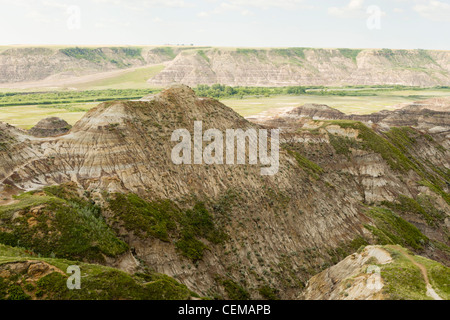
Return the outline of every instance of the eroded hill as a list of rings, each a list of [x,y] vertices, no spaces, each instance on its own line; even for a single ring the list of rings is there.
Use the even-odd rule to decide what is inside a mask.
[[[396,128],[383,132],[357,121],[294,121],[282,133],[279,172],[272,176],[260,176],[261,165],[175,165],[171,159],[171,150],[176,143],[170,140],[174,129],[184,128],[193,133],[194,121],[203,120],[203,129],[261,128],[260,124],[249,122],[218,101],[197,97],[189,87],[175,86],[143,101],[118,101],[103,103],[86,114],[67,134],[51,138],[38,138],[7,125],[1,125],[0,173],[1,187],[0,242],[10,246],[21,246],[36,254],[103,264],[122,269],[130,274],[158,272],[174,278],[201,296],[224,298],[297,298],[311,277],[367,244],[399,244],[448,265],[449,257],[448,139],[441,133],[424,133],[412,128]]]

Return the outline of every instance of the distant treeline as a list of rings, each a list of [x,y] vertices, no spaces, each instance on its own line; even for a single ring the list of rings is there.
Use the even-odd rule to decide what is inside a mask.
[[[300,86],[294,87],[235,87],[224,85],[219,84],[215,84],[211,86],[205,85],[198,85],[194,90],[198,96],[217,98],[233,97],[235,96],[239,97],[250,96],[265,96],[287,94],[295,94],[297,95],[306,93],[305,88]]]
[[[374,96],[387,91],[396,91],[409,90],[418,91],[431,89],[436,90],[450,91],[450,86],[439,86],[431,88],[380,85],[378,86],[352,86],[340,87],[306,86],[270,87],[251,87],[231,86],[215,84],[211,86],[205,85],[199,85],[193,89],[198,96],[216,98],[214,99],[231,98],[258,97],[265,97],[279,95],[302,95],[339,96]],[[127,100],[138,99],[146,95],[159,92],[161,89],[118,89],[75,91],[24,92],[0,92],[0,107],[10,106],[33,105],[50,105],[74,103],[100,102],[114,100]]]
[[[110,89],[106,90],[71,91],[38,92],[16,92],[0,93],[0,107],[9,106],[32,105],[43,105],[60,104],[73,103],[96,102],[115,100],[125,100],[138,99],[146,95],[160,91],[155,89]]]
[[[198,85],[194,90],[198,96],[209,97],[218,99],[234,97],[243,98],[246,96],[266,96],[264,97],[275,95],[301,95],[305,94],[312,95],[319,95],[354,96],[374,96],[383,91],[420,90],[430,89],[431,88],[411,87],[396,85],[384,85],[364,86],[360,85],[354,86],[336,87],[314,86],[298,86],[276,87],[252,87],[236,86],[236,87],[218,84],[215,84],[211,86],[205,85]],[[450,86],[439,86],[432,89],[450,89]]]

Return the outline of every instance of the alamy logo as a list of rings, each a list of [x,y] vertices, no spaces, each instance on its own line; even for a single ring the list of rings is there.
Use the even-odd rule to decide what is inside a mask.
[[[383,14],[383,12],[380,7],[379,7],[375,5],[372,5],[367,8],[367,14],[369,14],[369,16],[366,22],[367,28],[370,30],[380,30],[381,28],[381,18]]]
[[[75,5],[72,5],[67,8],[68,19],[67,20],[67,28],[70,30],[76,30],[81,29],[81,11],[80,7]]]
[[[173,132],[171,137],[171,141],[180,141],[172,150],[171,157],[174,164],[192,164],[192,158],[194,164],[225,164],[229,165],[236,164],[246,164],[246,148],[248,144],[248,164],[258,164],[258,158],[261,165],[267,167],[262,167],[260,171],[261,175],[273,175],[277,173],[279,168],[279,129],[270,129],[270,156],[268,145],[268,130],[264,129],[257,130],[252,128],[246,130],[238,129],[227,129],[225,133],[225,146],[224,143],[224,133],[217,129],[208,129],[203,134],[203,125],[202,121],[194,121],[194,128],[193,147],[191,133],[186,129],[178,129]],[[211,142],[206,146],[203,150],[203,142]],[[226,156],[224,160],[224,145]]]
[[[81,271],[79,266],[75,265],[72,265],[67,268],[66,272],[71,275],[67,280],[67,287],[69,290],[80,289],[81,289]]]

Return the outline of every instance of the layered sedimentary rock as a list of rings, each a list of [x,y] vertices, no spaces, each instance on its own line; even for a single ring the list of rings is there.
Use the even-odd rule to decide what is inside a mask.
[[[194,86],[200,84],[223,84],[235,86],[359,85],[371,85],[446,86],[450,85],[450,51],[416,50],[363,49],[280,48],[276,49],[249,49],[177,47],[144,47],[140,48],[118,47],[110,47],[66,48],[58,49],[43,47],[28,48],[18,47],[0,51],[0,83],[6,84],[44,80],[64,79],[114,70],[164,63],[167,67],[148,81],[151,85],[164,87],[176,83],[180,83]]]
[[[49,137],[61,135],[66,133],[70,130],[71,126],[64,120],[60,118],[56,117],[50,117],[41,120],[33,127],[29,131],[30,134],[36,137]]]
[[[249,120],[259,123],[273,126],[292,127],[297,123],[297,126],[310,120],[343,120],[360,121],[370,125],[375,124],[379,125],[383,130],[388,130],[392,127],[398,127],[407,126],[433,133],[444,133],[450,131],[450,98],[433,98],[431,99],[398,105],[396,110],[392,111],[385,110],[367,115],[347,114],[326,105],[314,104],[307,104],[287,110],[283,110],[275,117],[272,115],[267,116],[264,114],[248,117]]]
[[[449,68],[450,53],[446,51],[367,49],[363,50],[345,49],[287,48],[289,49],[210,49],[199,52],[186,51],[181,53],[160,73],[149,80],[149,84],[163,86],[175,83],[181,83],[189,85],[220,83],[235,86],[278,86],[301,85],[380,85],[393,84],[415,86],[450,85]]]
[[[225,133],[226,129],[263,129],[260,125],[248,121],[218,101],[198,97],[187,86],[175,86],[143,101],[114,101],[103,103],[91,110],[66,134],[56,137],[37,138],[2,123],[0,141],[0,191],[5,198],[14,190],[38,190],[46,186],[67,183],[101,207],[105,221],[116,228],[117,236],[131,248],[124,262],[119,263],[110,257],[104,258],[112,265],[122,266],[131,272],[138,267],[126,261],[140,261],[140,266],[172,276],[201,295],[231,297],[229,281],[234,281],[250,293],[244,297],[261,298],[265,287],[271,287],[281,299],[297,297],[305,282],[314,274],[334,263],[361,244],[380,242],[378,230],[389,230],[392,239],[445,263],[449,261],[445,249],[449,207],[443,196],[448,190],[443,181],[449,158],[448,146],[436,137],[431,141],[414,129],[405,133],[413,139],[407,149],[396,147],[381,134],[359,123],[350,126],[316,121],[316,130],[305,130],[294,121],[291,130],[282,131],[278,174],[271,176],[261,176],[262,163],[238,165],[214,164],[173,164],[171,152],[178,142],[170,140],[175,129],[186,129],[194,136],[194,121],[202,121],[203,132],[213,128]],[[179,239],[189,235],[174,234],[162,239],[152,235],[140,236],[138,231],[125,228],[109,204],[115,193],[134,193],[149,201],[172,201],[184,211],[201,202],[210,210],[217,227],[226,234],[220,242],[201,237],[194,242],[204,251],[202,256],[193,260],[180,253]],[[380,223],[372,206],[385,201],[396,211],[395,204],[400,195],[425,201],[436,209],[430,213],[430,221],[420,214],[408,213],[401,215],[416,226],[406,225],[418,235],[414,242],[407,242],[389,222]],[[383,148],[369,145],[359,136],[361,132],[378,141]],[[431,164],[423,159],[433,159]]]

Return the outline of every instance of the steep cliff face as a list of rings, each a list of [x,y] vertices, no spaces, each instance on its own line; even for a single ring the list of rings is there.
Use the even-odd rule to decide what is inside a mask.
[[[448,188],[443,181],[448,167],[448,150],[415,131],[406,133],[411,142],[403,150],[387,137],[357,122],[345,123],[306,122],[317,131],[292,124],[291,129],[283,131],[278,173],[272,176],[261,176],[261,164],[251,165],[193,164],[177,165],[172,162],[171,151],[177,143],[170,140],[174,129],[186,129],[194,136],[194,121],[203,121],[203,131],[214,128],[224,133],[226,129],[261,129],[260,125],[248,121],[218,101],[197,97],[189,87],[175,86],[143,101],[107,102],[89,111],[67,134],[52,138],[37,138],[5,125],[1,126],[6,148],[0,151],[0,190],[8,203],[0,208],[0,241],[14,247],[18,241],[38,253],[47,254],[53,243],[62,243],[56,256],[98,261],[122,268],[129,272],[151,270],[171,276],[201,295],[229,298],[259,298],[273,295],[283,298],[295,298],[312,275],[337,262],[362,245],[370,243],[398,243],[448,264],[448,203],[444,200]],[[74,218],[83,228],[77,245],[68,245]],[[54,240],[43,247],[30,234],[44,234],[50,231]],[[416,211],[402,212],[396,201],[408,201]],[[13,190],[32,191],[12,200],[8,198]],[[407,158],[420,152],[423,158],[435,157],[431,165],[421,158]],[[366,135],[376,142],[377,146],[367,144]]]
[[[159,74],[150,79],[149,83],[153,85],[165,86],[175,82],[189,85],[206,84],[212,85],[216,83],[239,86],[276,86],[299,85],[367,85],[394,84],[416,86],[425,86],[446,85],[450,83],[448,62],[450,58],[449,52],[443,51],[403,50],[377,50],[293,48],[289,49],[238,49],[234,50],[216,49],[203,50],[199,52],[182,52]]]
[[[284,112],[274,117],[257,117],[251,120],[266,126],[283,128],[283,138],[286,145],[321,166],[325,171],[321,179],[328,179],[335,185],[353,185],[348,188],[360,194],[365,204],[379,206],[386,206],[417,227],[429,238],[438,241],[442,241],[448,245],[450,201],[448,196],[449,180],[449,138],[450,120],[448,116],[448,99],[417,102],[392,112],[387,111],[370,115],[345,115],[331,108],[321,105],[307,105]],[[431,256],[438,259],[439,254],[435,255],[430,250]],[[449,260],[443,256],[444,262]],[[433,221],[433,214],[437,220]],[[371,211],[376,216],[377,212]]]
[[[0,52],[0,83],[9,83],[37,81],[47,79],[68,78],[96,73],[141,66],[148,64],[159,63],[173,59],[174,55],[172,51],[169,52],[155,48],[136,48],[120,47],[78,48],[79,47],[58,49],[37,47],[31,48],[13,48]]]
[[[139,48],[117,47],[100,47],[98,48],[66,48],[62,49],[42,48],[16,48],[8,49],[0,53],[0,83],[28,82],[72,77],[114,70],[142,66],[148,64],[168,64],[166,68],[148,81],[151,85],[164,87],[175,83],[192,85],[217,83],[236,86],[277,86],[300,85],[380,85],[393,84],[415,86],[450,85],[450,53],[446,51],[371,49],[331,49],[297,48],[275,49],[249,49],[177,47],[145,47]]]

